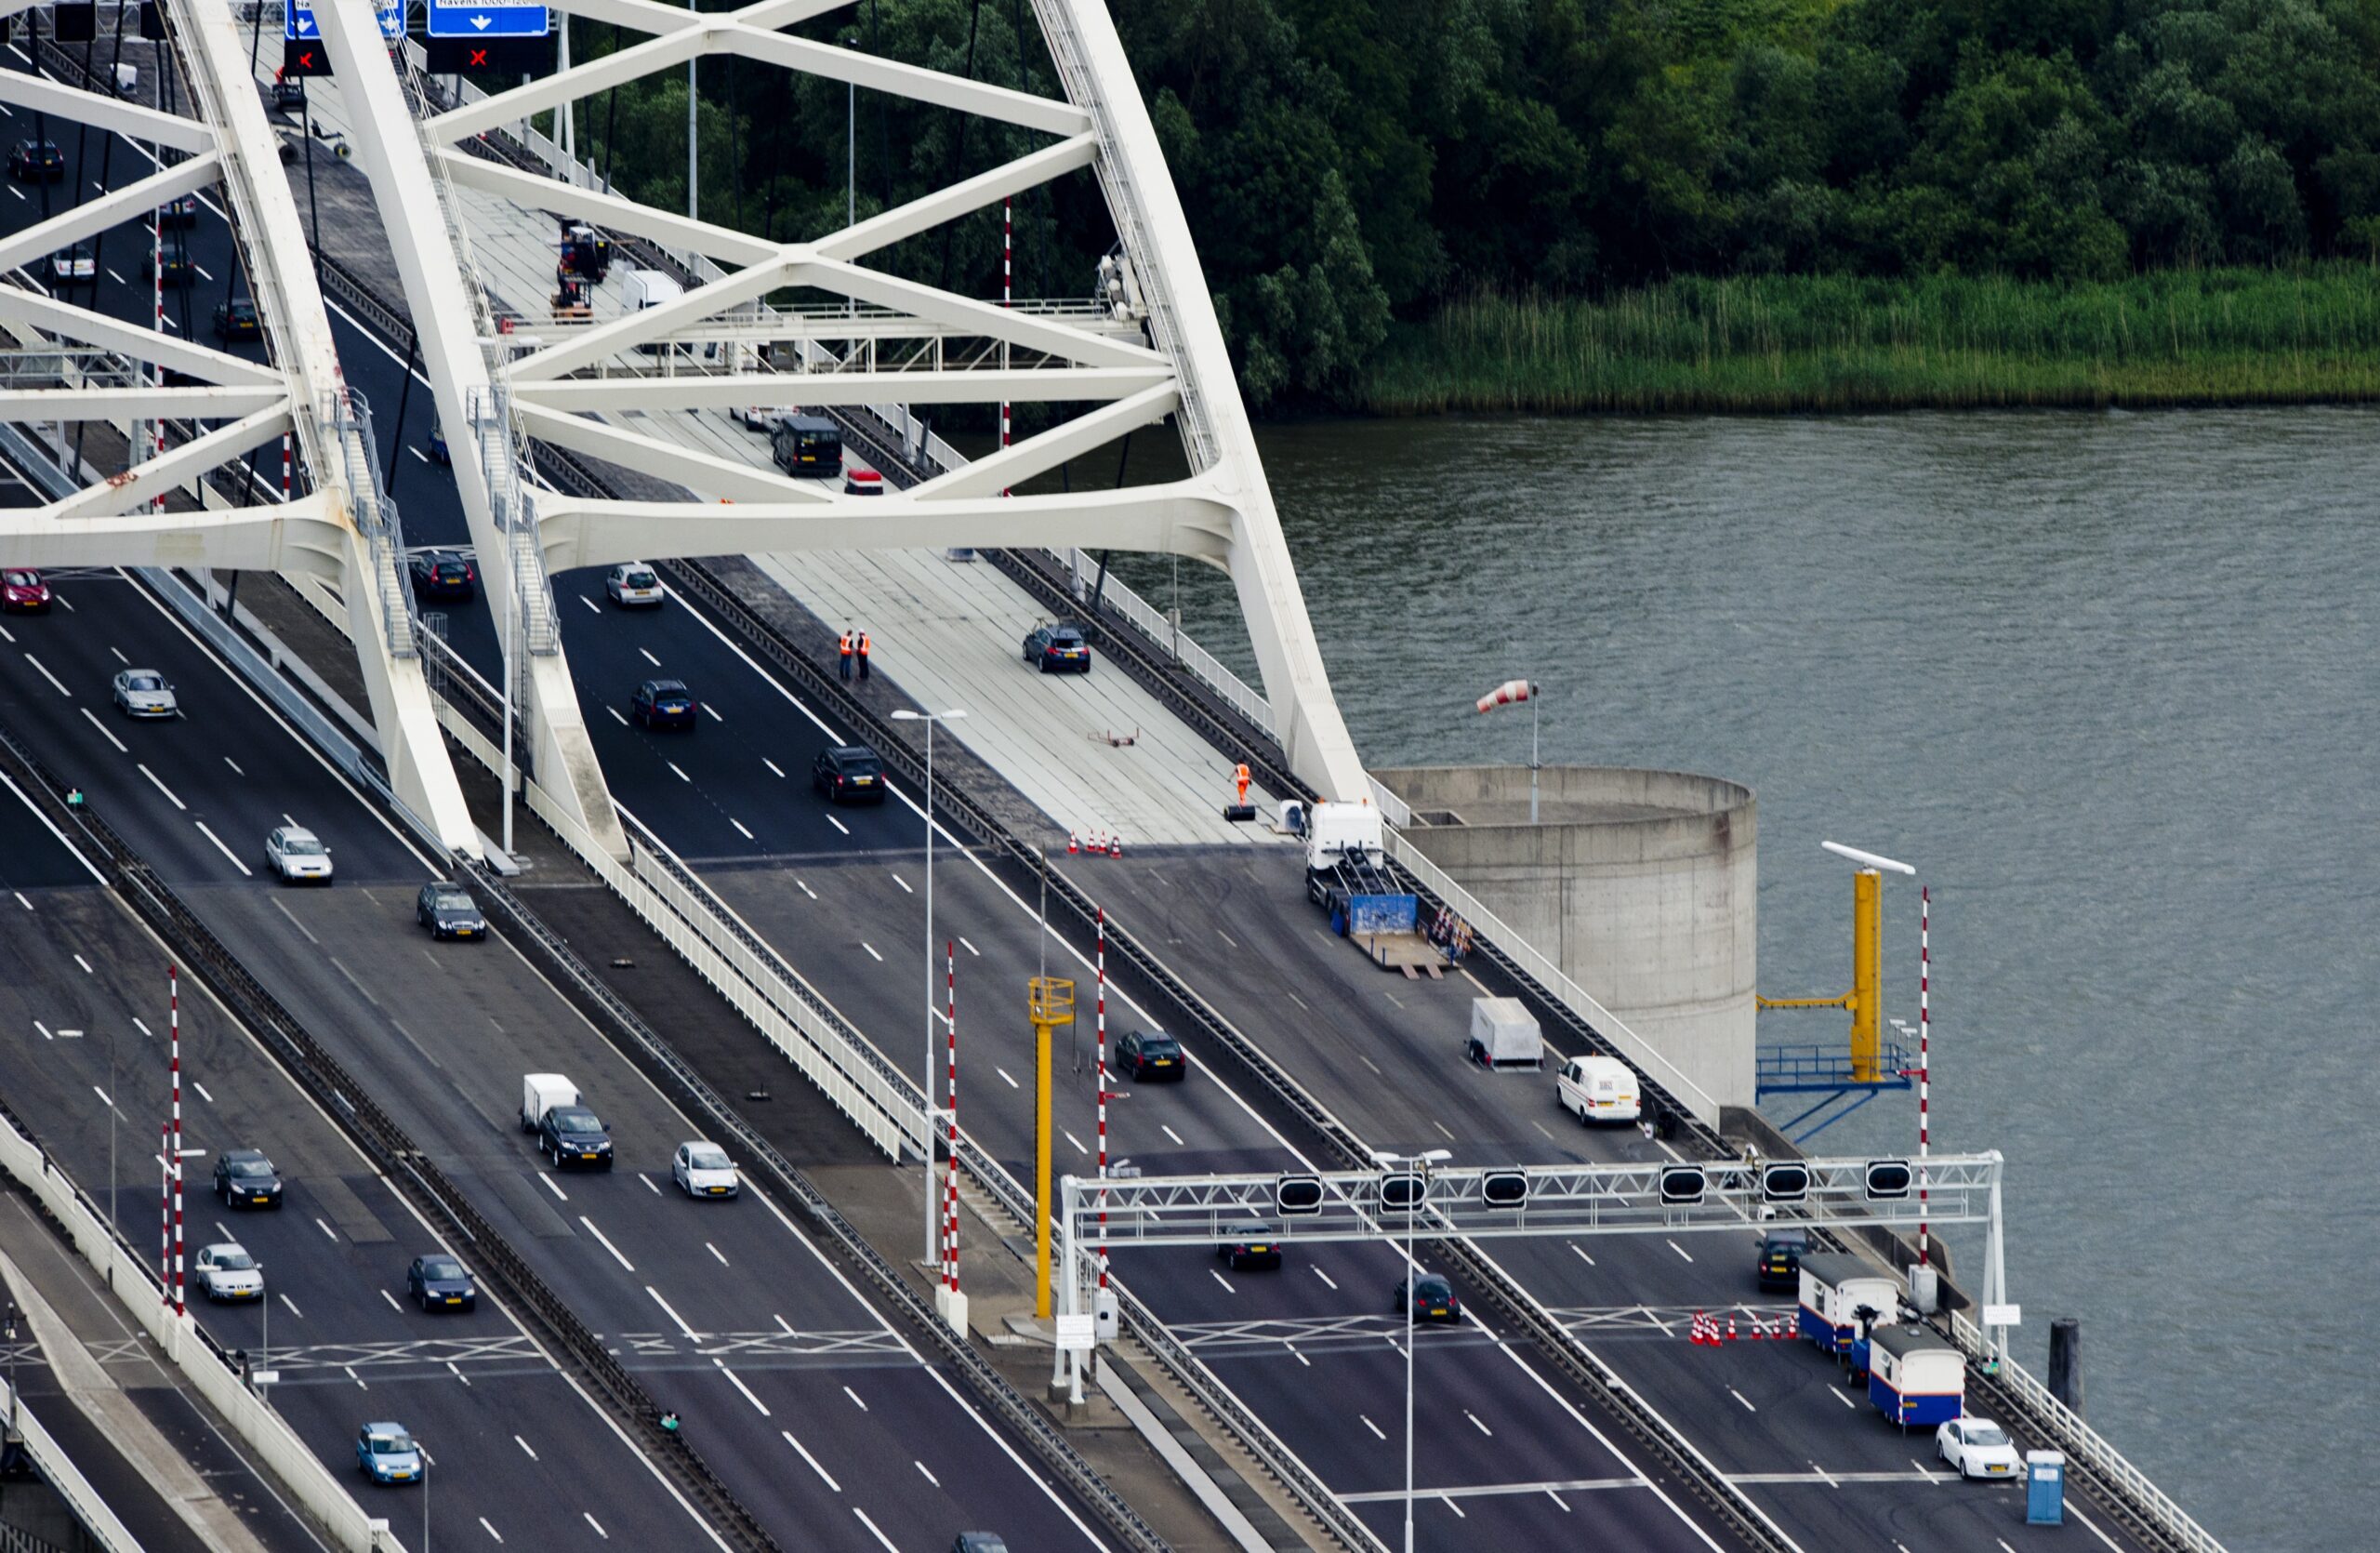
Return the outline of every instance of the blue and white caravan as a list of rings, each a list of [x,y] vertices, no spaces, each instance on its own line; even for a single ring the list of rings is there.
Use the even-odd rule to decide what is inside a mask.
[[[1923,1328],[1893,1327],[1874,1331],[1870,1341],[1869,1399],[1887,1419],[1902,1426],[1930,1427],[1964,1416],[1964,1358],[1958,1349]]]
[[[1884,1326],[1896,1321],[1901,1292],[1899,1281],[1856,1255],[1839,1253],[1805,1254],[1800,1259],[1799,1333],[1828,1353],[1846,1353],[1859,1333],[1856,1311],[1864,1305],[1876,1312],[1872,1324]]]

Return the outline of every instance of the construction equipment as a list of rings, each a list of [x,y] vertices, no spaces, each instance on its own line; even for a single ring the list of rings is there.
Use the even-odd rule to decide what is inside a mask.
[[[611,241],[587,224],[564,218],[561,220],[559,277],[577,276],[599,285],[606,278],[611,261]]]
[[[592,314],[584,283],[567,274],[559,275],[557,288],[550,298],[551,315],[555,323],[590,321]]]

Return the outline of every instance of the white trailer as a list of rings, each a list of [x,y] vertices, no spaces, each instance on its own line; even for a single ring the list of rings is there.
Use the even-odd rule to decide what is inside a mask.
[[[559,1107],[576,1106],[579,1102],[579,1092],[565,1076],[553,1073],[533,1073],[523,1075],[520,1119],[523,1133],[535,1133],[548,1111]]]
[[[1471,1059],[1491,1069],[1512,1067],[1541,1068],[1544,1055],[1540,1027],[1520,998],[1484,997],[1474,1000],[1467,1050]]]

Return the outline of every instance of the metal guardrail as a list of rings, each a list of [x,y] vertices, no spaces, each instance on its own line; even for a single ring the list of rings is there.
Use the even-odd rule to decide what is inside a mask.
[[[86,803],[67,803],[72,787],[43,765],[11,731],[0,726],[0,763],[8,764],[60,829],[78,830],[110,874],[112,886],[324,1109],[393,1183],[411,1179],[430,1210],[471,1243],[474,1259],[609,1400],[615,1420],[721,1530],[746,1548],[779,1553],[779,1546],[679,1433],[660,1427],[660,1410],[641,1384],[394,1121],[180,898]]]
[[[1005,1421],[1055,1466],[1069,1487],[1104,1516],[1121,1537],[1141,1553],[1165,1553],[1170,1545],[1092,1467],[1044,1413],[1035,1408],[960,1334],[954,1332],[803,1175],[756,1130],[568,946],[491,872],[473,866],[475,895],[519,944],[535,947],[563,985],[673,1082],[701,1114],[716,1136],[732,1142],[748,1169],[758,1163],[774,1184],[937,1348]]]
[[[122,1521],[42,1422],[37,1410],[29,1404],[20,1404],[6,1378],[0,1378],[0,1416],[13,1420],[27,1453],[38,1472],[73,1516],[91,1542],[106,1553],[144,1553],[141,1543]],[[19,1547],[68,1553],[56,1545],[33,1539],[31,1534],[15,1526],[4,1526],[0,1533],[17,1533],[26,1539]],[[9,1545],[0,1541],[0,1550]]]

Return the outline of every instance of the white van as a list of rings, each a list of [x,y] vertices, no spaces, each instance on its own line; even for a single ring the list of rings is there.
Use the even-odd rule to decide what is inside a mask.
[[[535,1133],[549,1110],[561,1107],[577,1106],[580,1094],[565,1076],[550,1073],[531,1073],[523,1076],[520,1120],[523,1133]]]
[[[1619,1059],[1598,1055],[1582,1055],[1567,1060],[1557,1076],[1557,1100],[1563,1108],[1576,1115],[1582,1123],[1600,1122],[1633,1122],[1640,1119],[1641,1106],[1636,1077],[1630,1068]]]
[[[630,314],[677,300],[683,296],[683,288],[674,278],[661,272],[651,270],[635,270],[628,272],[624,283],[623,312]],[[647,341],[637,348],[643,352],[654,353],[662,348]]]

